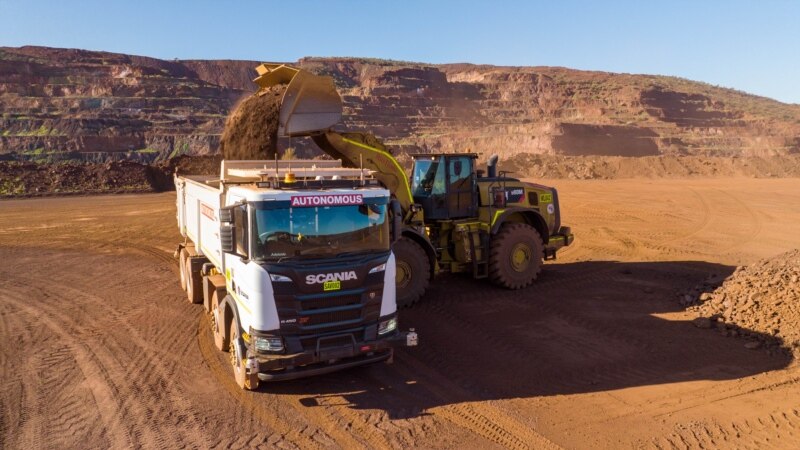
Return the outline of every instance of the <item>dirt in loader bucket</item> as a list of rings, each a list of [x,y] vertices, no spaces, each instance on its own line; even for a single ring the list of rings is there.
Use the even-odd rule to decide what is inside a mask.
[[[282,95],[286,88],[285,84],[266,88],[242,100],[228,117],[221,139],[220,150],[225,160],[252,160],[273,159],[277,152],[277,138]]]

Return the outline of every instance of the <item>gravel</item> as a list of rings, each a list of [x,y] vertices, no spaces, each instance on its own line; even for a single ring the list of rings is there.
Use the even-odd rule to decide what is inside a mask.
[[[700,328],[708,328],[714,321],[729,330],[738,330],[736,334],[747,339],[746,348],[753,349],[764,347],[771,351],[779,347],[800,356],[800,281],[800,248],[758,262],[749,266],[738,267],[729,277],[719,284],[710,279],[690,292],[681,295],[680,302],[699,317],[692,322]]]

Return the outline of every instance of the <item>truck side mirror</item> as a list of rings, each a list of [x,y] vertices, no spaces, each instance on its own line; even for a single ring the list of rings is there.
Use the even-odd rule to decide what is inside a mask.
[[[220,227],[220,231],[221,251],[224,253],[236,253],[235,232],[235,228],[233,224],[227,223],[229,224],[222,224]]]
[[[391,199],[390,206],[392,214],[392,225],[391,236],[392,242],[396,242],[400,238],[402,230],[402,211],[400,203],[397,199]]]
[[[247,242],[247,210],[245,204],[235,204],[219,208],[220,230],[220,243],[222,252],[234,254],[248,259]]]
[[[219,209],[220,232],[221,250],[224,253],[235,253],[236,251],[234,217],[233,210],[236,206],[226,206]]]
[[[233,218],[233,210],[236,206],[228,206],[219,208],[219,219],[221,223],[232,223],[234,219]]]

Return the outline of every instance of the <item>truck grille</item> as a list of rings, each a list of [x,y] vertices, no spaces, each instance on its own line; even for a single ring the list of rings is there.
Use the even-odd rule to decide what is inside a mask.
[[[341,311],[333,311],[324,313],[301,316],[300,323],[304,325],[315,325],[355,320],[361,319],[361,308]]]
[[[318,309],[353,305],[361,302],[361,299],[357,296],[346,296],[342,297],[333,297],[309,299],[299,301],[301,311],[312,311]]]

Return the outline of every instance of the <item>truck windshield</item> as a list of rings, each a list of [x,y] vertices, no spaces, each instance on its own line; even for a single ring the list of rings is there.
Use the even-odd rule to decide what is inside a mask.
[[[364,198],[362,203],[357,205],[292,207],[289,202],[255,202],[253,236],[255,258],[261,260],[270,260],[290,258],[307,258],[324,257],[344,253],[380,251],[388,251],[390,242],[389,225],[387,218],[387,198]]]

